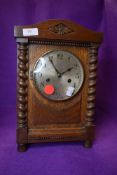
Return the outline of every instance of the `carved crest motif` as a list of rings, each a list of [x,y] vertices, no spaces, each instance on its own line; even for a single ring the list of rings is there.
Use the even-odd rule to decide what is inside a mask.
[[[49,27],[49,31],[56,33],[60,35],[62,35],[73,32],[73,30],[65,25],[66,24],[60,23],[54,26]]]

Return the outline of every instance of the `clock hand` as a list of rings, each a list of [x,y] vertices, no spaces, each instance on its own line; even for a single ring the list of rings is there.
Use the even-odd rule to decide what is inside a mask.
[[[72,67],[70,68],[69,68],[65,71],[59,74],[62,75],[67,72],[72,70],[74,68]]]
[[[59,78],[60,75],[61,76],[60,72],[57,70],[52,60],[49,58],[49,60],[54,68]]]

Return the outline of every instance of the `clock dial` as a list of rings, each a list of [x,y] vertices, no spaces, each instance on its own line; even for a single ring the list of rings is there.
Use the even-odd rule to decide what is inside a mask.
[[[34,83],[36,87],[41,94],[49,99],[54,100],[65,100],[70,98],[76,94],[78,92],[82,85],[84,77],[83,67],[82,67],[81,63],[77,57],[71,53],[66,51],[53,51],[46,53],[46,54],[39,58],[34,67],[33,73],[33,77]]]

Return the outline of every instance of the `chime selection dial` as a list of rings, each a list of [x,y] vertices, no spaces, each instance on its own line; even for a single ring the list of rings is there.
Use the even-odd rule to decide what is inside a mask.
[[[44,96],[49,99],[54,100],[65,100],[70,98],[76,94],[78,92],[82,85],[84,77],[84,74],[82,65],[80,61],[76,56],[71,53],[70,52],[57,50],[58,51],[52,51],[45,54],[37,60],[33,70],[33,77],[34,83],[39,92]]]

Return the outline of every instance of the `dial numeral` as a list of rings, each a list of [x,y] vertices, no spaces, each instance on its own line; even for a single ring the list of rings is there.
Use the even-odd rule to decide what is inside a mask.
[[[40,68],[42,65],[41,59],[40,61],[39,59],[37,67]]]
[[[76,64],[74,64],[74,66],[76,69],[78,65]]]
[[[68,57],[68,61],[70,62],[71,58],[72,57]]]
[[[57,58],[59,59],[63,59],[63,54],[57,54]]]
[[[57,91],[55,91],[54,96],[57,98],[55,99],[60,98],[60,93]]]
[[[39,77],[42,77],[42,73],[40,72],[38,73]]]
[[[76,73],[75,78],[79,79],[79,75],[80,74]]]
[[[38,82],[38,80],[37,76],[34,76],[35,81]]]
[[[44,82],[41,82],[41,86],[44,87]]]

